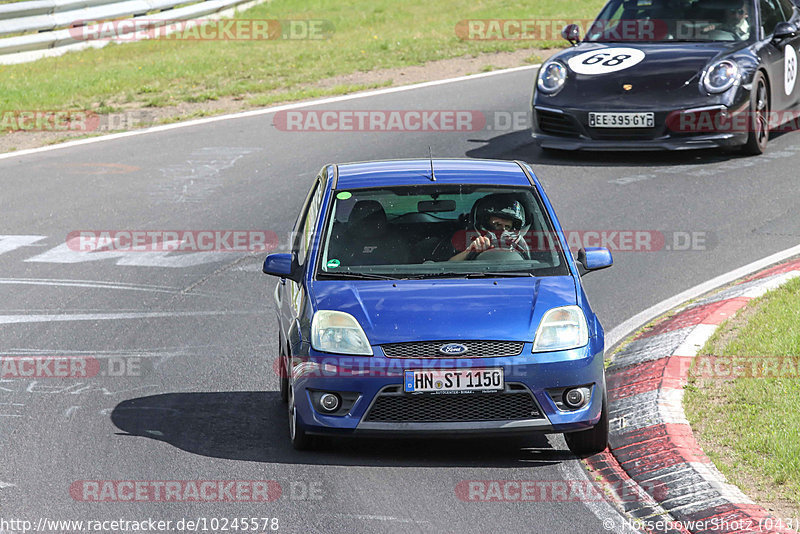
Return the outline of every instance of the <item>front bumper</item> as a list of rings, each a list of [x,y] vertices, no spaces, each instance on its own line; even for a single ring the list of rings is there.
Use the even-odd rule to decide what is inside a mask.
[[[740,146],[746,144],[748,136],[747,132],[708,132],[704,131],[692,132],[673,131],[668,125],[668,117],[672,114],[687,110],[652,110],[655,116],[655,126],[651,128],[636,128],[622,129],[589,127],[589,110],[557,107],[534,105],[532,137],[539,147],[564,150],[615,151],[690,150]]]
[[[392,436],[438,436],[449,437],[499,435],[537,432],[556,433],[586,430],[599,421],[605,385],[602,339],[592,338],[588,346],[568,351],[531,354],[531,343],[526,343],[520,356],[496,358],[420,359],[386,358],[379,346],[373,347],[375,355],[371,357],[349,357],[310,352],[308,358],[294,358],[292,378],[299,421],[308,434]],[[475,420],[474,413],[469,420],[417,420],[410,413],[395,420],[369,417],[379,398],[392,396],[401,401],[422,401],[429,407],[440,401],[454,407],[462,403],[502,403],[513,395],[515,403],[525,395],[531,397],[530,411],[517,417]],[[504,368],[505,391],[488,393],[404,393],[403,388],[403,371],[415,369],[497,368]],[[592,385],[590,401],[582,409],[570,410],[559,408],[551,394],[556,389]],[[316,391],[343,393],[355,401],[345,414],[327,415],[316,409],[312,398]],[[490,407],[486,413],[494,413]]]

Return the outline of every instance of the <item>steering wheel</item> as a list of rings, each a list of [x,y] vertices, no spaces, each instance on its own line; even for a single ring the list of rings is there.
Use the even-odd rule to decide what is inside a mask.
[[[476,255],[474,259],[479,259],[482,261],[494,262],[517,261],[526,261],[526,259],[520,251],[512,249],[492,248]],[[467,259],[471,259],[468,255]]]

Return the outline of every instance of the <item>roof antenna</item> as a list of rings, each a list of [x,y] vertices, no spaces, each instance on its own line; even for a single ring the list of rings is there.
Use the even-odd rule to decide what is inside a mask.
[[[432,156],[432,149],[430,145],[429,146],[429,154],[430,160],[431,174],[431,178],[430,178],[432,182],[435,182],[436,180],[434,172],[434,166]]]

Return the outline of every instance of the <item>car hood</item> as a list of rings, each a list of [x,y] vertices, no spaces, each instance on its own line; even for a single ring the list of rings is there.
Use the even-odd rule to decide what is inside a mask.
[[[605,104],[612,106],[622,103],[633,110],[640,106],[651,110],[654,105],[653,94],[659,94],[659,103],[674,99],[683,101],[708,97],[699,88],[700,76],[710,62],[747,47],[747,43],[735,42],[731,43],[665,43],[638,44],[586,43],[563,52],[554,57],[567,65],[570,58],[584,53],[607,48],[632,48],[644,52],[644,59],[632,67],[619,71],[594,75],[578,74],[569,69],[569,77],[563,90],[553,99],[562,102],[590,102],[594,105]],[[627,84],[633,86],[628,92],[622,88]],[[547,98],[543,98],[538,103],[545,106]]]
[[[549,308],[576,304],[576,289],[574,280],[569,275],[537,278],[510,278],[469,280],[365,281],[326,280],[313,282],[312,297],[315,303],[315,310],[337,310],[351,314],[359,321],[372,345],[397,342],[471,339],[533,341],[541,317]]]

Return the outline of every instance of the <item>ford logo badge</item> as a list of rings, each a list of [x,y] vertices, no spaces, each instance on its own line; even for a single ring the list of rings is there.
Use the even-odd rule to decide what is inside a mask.
[[[454,344],[448,344],[444,345],[439,348],[439,352],[450,355],[460,355],[465,353],[468,351],[468,347],[460,344],[452,343]]]

